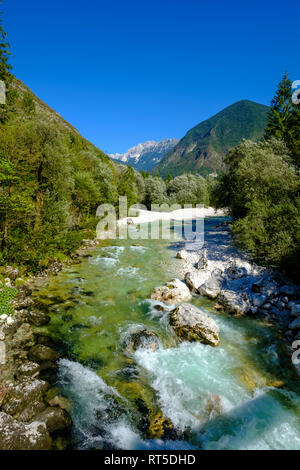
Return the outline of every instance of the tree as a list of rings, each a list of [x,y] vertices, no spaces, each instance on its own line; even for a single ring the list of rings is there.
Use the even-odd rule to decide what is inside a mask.
[[[22,188],[20,176],[19,177],[13,164],[3,158],[0,158],[0,184],[1,188],[0,193],[0,218],[2,221],[2,237],[1,246],[2,252],[5,248],[7,243],[9,225],[12,220],[15,222],[18,216],[25,217],[33,210],[33,206],[30,194],[27,189]]]
[[[292,100],[293,91],[292,86],[292,81],[288,78],[288,74],[286,72],[279,84],[275,95],[271,103],[271,108],[268,114],[268,120],[265,133],[266,138],[274,137],[282,140],[285,142],[292,153],[294,162],[299,166],[300,148],[299,149],[300,127],[300,113],[299,106],[295,105]]]
[[[118,188],[119,195],[128,197],[127,198],[127,206],[128,208],[134,204],[138,203],[139,201],[139,197],[137,193],[135,182],[135,173],[133,168],[131,164],[129,166],[125,171],[121,177],[121,180],[119,185]]]
[[[171,174],[169,172],[166,178],[166,184],[168,185],[173,178]]]
[[[4,81],[7,86],[10,81],[11,77],[10,71],[12,68],[8,61],[11,54],[10,49],[10,45],[6,38],[8,36],[7,35],[2,26],[2,20],[0,17],[0,80]],[[2,12],[0,12],[0,15],[2,15]],[[2,2],[1,0],[0,5]]]
[[[226,158],[227,171],[219,177],[217,182],[213,189],[213,200],[216,207],[224,207],[229,209],[229,214],[233,216],[232,233],[237,244],[242,248],[250,251],[261,264],[269,264],[286,269],[289,264],[289,275],[299,276],[300,232],[300,184],[299,175],[296,168],[293,164],[285,143],[272,137],[268,140],[254,142],[245,140],[234,149],[229,152]]]
[[[157,177],[148,177],[145,181],[145,195],[143,203],[145,204],[148,209],[151,209],[151,204],[158,204],[160,205],[169,201],[166,194],[166,184],[161,178]]]

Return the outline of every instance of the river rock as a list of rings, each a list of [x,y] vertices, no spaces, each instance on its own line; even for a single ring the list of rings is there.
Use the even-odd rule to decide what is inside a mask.
[[[252,304],[256,307],[260,307],[267,302],[267,297],[263,295],[256,295],[252,297]]]
[[[291,316],[296,317],[298,317],[300,314],[300,304],[298,303],[293,303],[293,305],[291,307]]]
[[[200,251],[200,256],[198,261],[195,265],[196,269],[203,270],[207,268],[208,264],[207,253],[206,249],[202,249],[204,250],[201,252]]]
[[[288,296],[289,297],[294,297],[300,289],[295,286],[291,285],[286,284],[288,285],[281,286],[280,289],[280,293]]]
[[[298,316],[294,321],[289,324],[289,329],[300,329],[300,319]]]
[[[23,298],[28,297],[32,294],[32,288],[30,287],[26,284],[21,284],[15,287],[18,291],[18,295]]]
[[[72,405],[72,403],[65,397],[58,395],[57,395],[47,401],[51,407],[59,407],[64,410],[68,412],[70,412]]]
[[[181,250],[176,253],[176,258],[184,260],[187,260],[189,256],[188,252],[185,250]]]
[[[17,330],[14,335],[13,340],[13,344],[14,348],[30,349],[34,344],[35,342],[34,337],[31,326],[27,323],[23,323]]]
[[[29,352],[28,356],[31,361],[39,363],[44,362],[50,362],[55,361],[59,358],[59,354],[57,352],[50,348],[46,346],[41,344],[36,344],[38,345],[33,346]]]
[[[19,272],[17,268],[11,266],[7,266],[4,272],[4,275],[11,280],[14,281],[18,278],[19,274]]]
[[[244,277],[248,275],[247,269],[245,267],[241,266],[239,266],[233,263],[225,270],[224,274],[228,277],[232,279],[238,279]]]
[[[39,311],[36,310],[32,310],[28,312],[27,318],[29,322],[30,323],[36,326],[44,326],[48,325],[50,321],[50,317],[47,315]]]
[[[183,303],[170,312],[170,323],[178,337],[182,338],[183,340],[194,341],[199,341],[212,346],[216,346],[220,344],[219,332],[219,328],[213,319],[207,314],[191,304]]]
[[[42,412],[36,416],[35,415],[34,421],[37,422],[44,423],[50,433],[67,429],[71,427],[71,420],[68,414],[62,409],[58,407],[48,407]]]
[[[178,279],[174,279],[162,286],[157,286],[151,296],[151,299],[173,304],[186,301],[191,299],[191,294],[186,284]]]
[[[219,270],[214,270],[210,278],[205,281],[200,287],[199,291],[202,296],[205,296],[214,299],[216,299],[221,291],[222,280],[221,275],[221,271]]]
[[[246,312],[247,308],[247,304],[246,303],[239,295],[239,294],[234,291],[230,290],[222,290],[219,295],[218,298],[218,302],[222,304],[227,312],[233,314],[238,315],[242,315]]]
[[[45,409],[45,404],[42,397],[48,388],[48,383],[38,379],[33,380],[26,380],[9,389],[5,396],[2,406],[2,410],[6,413],[12,415],[13,417],[25,422],[31,421],[34,416]]]
[[[203,276],[201,273],[197,272],[187,272],[185,275],[185,282],[192,292],[199,293],[198,289],[203,282]]]
[[[130,336],[127,342],[127,351],[131,353],[135,351],[140,348],[149,349],[155,351],[160,345],[159,339],[157,337],[151,330],[144,328],[140,328],[140,329],[130,334]]]
[[[39,375],[40,368],[39,364],[33,362],[27,361],[20,365],[20,367],[17,372],[18,379],[24,379],[25,377],[29,377],[34,378]]]
[[[11,416],[3,412],[0,412],[0,450],[50,450],[52,443],[50,436],[45,423],[39,422],[32,422],[31,424],[27,424],[17,421]]]
[[[274,296],[278,295],[279,291],[279,289],[277,283],[268,279],[264,278],[260,278],[260,279],[252,283],[252,292],[257,293],[264,295],[269,298],[273,296]]]

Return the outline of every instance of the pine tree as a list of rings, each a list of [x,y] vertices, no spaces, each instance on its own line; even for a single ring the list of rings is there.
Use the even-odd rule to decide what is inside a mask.
[[[277,138],[281,139],[287,142],[291,140],[292,116],[292,112],[293,108],[292,97],[293,92],[292,89],[292,83],[288,76],[286,72],[278,86],[276,93],[271,103],[271,108],[268,114],[268,121],[266,129],[266,136],[268,137],[273,136]]]
[[[266,138],[274,137],[283,140],[286,144],[291,152],[293,157],[294,163],[299,167],[300,148],[299,144],[300,132],[300,106],[293,103],[292,98],[293,93],[292,82],[288,77],[286,72],[279,84],[275,95],[271,103],[271,108],[268,114],[268,120],[265,133]]]
[[[173,178],[171,174],[169,172],[166,178],[166,184],[168,185]]]

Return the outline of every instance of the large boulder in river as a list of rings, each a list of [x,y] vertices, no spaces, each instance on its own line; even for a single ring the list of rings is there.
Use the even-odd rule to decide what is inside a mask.
[[[32,422],[31,424],[27,424],[17,421],[11,416],[3,412],[0,412],[0,450],[50,450],[52,443],[50,436],[45,423],[39,422]]]
[[[204,296],[214,299],[216,299],[220,293],[221,291],[222,280],[221,275],[221,271],[219,270],[214,270],[210,278],[205,281],[200,287],[198,290],[201,295]]]
[[[190,300],[192,296],[189,289],[186,284],[178,279],[174,279],[162,286],[157,286],[151,296],[152,299],[155,300],[173,304],[174,303],[178,303]]]
[[[183,340],[194,341],[198,341],[212,346],[216,346],[220,344],[219,332],[219,328],[213,319],[203,311],[191,304],[183,303],[170,312],[170,323],[178,337],[182,338]]]

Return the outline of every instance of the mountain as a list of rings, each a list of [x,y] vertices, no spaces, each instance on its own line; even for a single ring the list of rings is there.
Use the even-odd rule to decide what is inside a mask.
[[[202,122],[187,132],[187,133],[177,144],[177,145],[164,156],[156,167],[159,173],[164,177],[169,173],[174,176],[178,175],[185,172],[196,172],[205,176],[210,173],[215,172],[221,172],[224,168],[224,157],[229,149],[237,145],[243,138],[248,139],[258,139],[262,137],[266,123],[268,106],[246,100],[242,100],[231,105],[209,119]]]
[[[118,153],[109,155],[112,159],[123,163],[129,165],[131,164],[135,169],[139,171],[143,170],[148,171],[152,170],[161,160],[167,152],[168,152],[180,141],[177,139],[164,139],[163,141],[157,142],[153,140],[141,143],[131,148],[123,154]]]

